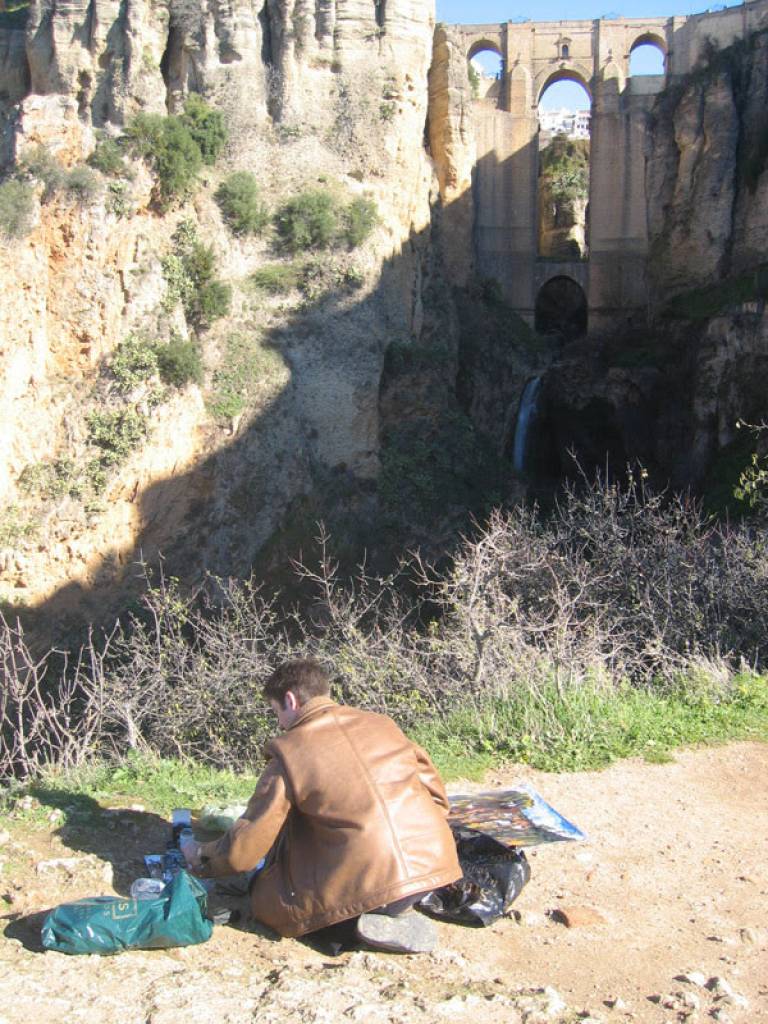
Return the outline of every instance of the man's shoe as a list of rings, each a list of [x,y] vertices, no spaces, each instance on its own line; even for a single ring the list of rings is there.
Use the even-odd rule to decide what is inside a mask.
[[[431,921],[424,916],[411,910],[399,916],[389,916],[373,913],[362,914],[357,922],[356,932],[358,939],[376,949],[398,953],[426,953],[434,950],[437,943],[437,932]]]

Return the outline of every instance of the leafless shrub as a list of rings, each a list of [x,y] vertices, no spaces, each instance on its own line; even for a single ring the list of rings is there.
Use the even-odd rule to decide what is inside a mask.
[[[161,575],[147,586],[143,609],[97,644],[92,637],[74,660],[53,652],[35,661],[20,630],[0,618],[0,661],[6,682],[0,694],[0,778],[33,776],[47,767],[69,767],[96,753],[122,753],[134,747],[166,756],[193,756],[223,767],[256,766],[262,744],[275,728],[259,688],[264,678],[284,658],[312,653],[330,664],[338,696],[359,706],[388,713],[405,726],[448,714],[457,706],[525,693],[543,698],[553,683],[561,693],[586,681],[609,689],[623,681],[646,686],[688,685],[698,692],[723,693],[742,663],[763,671],[768,661],[768,553],[765,532],[751,526],[714,525],[690,500],[649,494],[632,479],[625,488],[600,482],[570,490],[548,518],[524,506],[494,514],[476,539],[464,541],[448,572],[435,572],[414,556],[391,577],[375,577],[362,566],[353,580],[341,579],[324,530],[319,533],[319,564],[295,566],[314,602],[306,613],[283,614],[250,583],[212,580],[197,593],[183,596],[175,582]]]
[[[766,631],[768,554],[764,535],[749,527],[718,526],[707,520],[694,500],[651,494],[632,479],[623,487],[598,481],[579,490],[571,488],[550,517],[544,519],[525,507],[494,514],[479,540],[466,543],[447,580],[435,580],[446,615],[443,632],[447,640],[463,637],[463,656],[474,689],[507,688],[522,676],[530,680],[536,668],[545,670],[559,687],[586,677],[651,684],[678,678],[693,659],[708,659],[764,665],[768,654],[768,635]]]
[[[49,768],[70,768],[81,764],[101,746],[103,735],[102,653],[98,652],[90,639],[73,661],[64,653],[52,649],[40,658],[35,657],[27,644],[20,623],[10,624],[0,612],[0,671],[2,678],[0,689],[0,779],[32,778]]]
[[[151,750],[162,756],[199,756],[223,768],[258,762],[261,747],[272,731],[266,704],[259,688],[270,669],[289,653],[283,628],[271,603],[262,599],[257,589],[249,583],[212,581],[208,589],[182,598],[175,581],[162,577],[145,592],[143,615],[134,617],[113,641],[110,670],[104,692],[103,727],[125,746]]]

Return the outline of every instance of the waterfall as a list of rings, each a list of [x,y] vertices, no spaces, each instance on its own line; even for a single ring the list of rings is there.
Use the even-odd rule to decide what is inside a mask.
[[[524,474],[529,431],[531,424],[536,412],[536,401],[541,381],[541,377],[536,377],[529,380],[523,391],[515,427],[513,446],[513,470],[520,475]]]

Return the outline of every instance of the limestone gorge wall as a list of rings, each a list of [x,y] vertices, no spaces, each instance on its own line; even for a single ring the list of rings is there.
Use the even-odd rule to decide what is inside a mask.
[[[7,607],[40,609],[55,632],[120,609],[140,562],[165,557],[167,570],[194,584],[206,574],[283,573],[325,518],[349,552],[380,548],[413,541],[448,546],[460,512],[515,494],[509,461],[519,400],[529,379],[543,375],[532,465],[546,477],[561,474],[575,445],[588,465],[639,457],[664,481],[701,484],[718,453],[731,443],[737,417],[760,418],[768,363],[768,331],[760,298],[768,229],[765,190],[766,33],[749,33],[734,47],[700,45],[688,71],[672,74],[664,92],[628,102],[612,94],[611,127],[646,158],[627,175],[633,203],[644,188],[644,209],[632,208],[632,266],[640,266],[647,243],[650,290],[641,323],[633,300],[633,323],[560,349],[532,331],[504,300],[520,286],[527,294],[538,271],[535,259],[499,288],[481,257],[486,241],[514,255],[519,234],[506,230],[520,187],[528,196],[533,149],[517,137],[531,119],[471,98],[462,28],[433,25],[431,4],[407,0],[307,0],[35,3],[24,27],[0,16],[0,160],[9,173],[46,148],[63,168],[79,168],[100,139],[119,137],[136,113],[179,113],[191,92],[225,113],[229,141],[215,166],[204,166],[195,194],[160,213],[153,199],[154,177],[146,163],[134,158],[118,183],[103,174],[87,197],[63,188],[50,195],[38,176],[31,231],[0,244],[0,427],[5,441],[0,456],[0,599]],[[272,232],[238,237],[225,224],[214,194],[228,173],[252,170],[270,213],[307,188],[331,193],[342,206],[359,197],[375,202],[379,223],[366,242],[290,257]],[[174,293],[179,241],[190,230],[215,253],[215,276],[233,289],[230,313],[202,330]],[[180,387],[161,385],[156,375],[118,387],[110,367],[127,338],[196,343],[203,373]],[[105,412],[123,417],[130,443],[109,468],[95,466],[94,426]],[[253,276],[266,269],[279,277],[279,287],[256,286]],[[591,208],[606,172],[591,175]],[[511,78],[500,94],[522,99]],[[738,35],[730,15],[726,44]],[[632,286],[645,287],[645,263]],[[608,209],[600,222],[610,236]]]
[[[45,606],[49,620],[90,617],[125,598],[117,585],[135,575],[135,562],[164,553],[171,571],[194,583],[204,573],[247,574],[258,552],[314,495],[345,494],[351,521],[365,519],[366,483],[379,473],[379,389],[386,348],[394,338],[403,349],[425,345],[436,331],[449,354],[455,342],[449,311],[424,310],[440,263],[430,245],[433,169],[423,145],[433,27],[431,6],[406,0],[331,2],[139,3],[32,3],[25,30],[0,28],[0,87],[5,116],[4,151],[8,168],[44,145],[65,168],[81,164],[104,133],[115,136],[136,112],[173,113],[192,90],[226,113],[229,140],[223,158],[202,174],[201,187],[187,204],[159,214],[151,203],[152,176],[143,162],[134,160],[117,202],[109,180],[85,203],[65,191],[36,204],[31,233],[0,245],[0,373],[2,377],[0,494],[5,510],[0,533],[0,599],[13,608]],[[231,313],[199,336],[205,377],[178,390],[140,383],[117,407],[142,411],[151,427],[95,492],[88,483],[88,416],[117,400],[105,364],[128,335],[163,339],[194,336],[180,305],[169,303],[167,260],[175,229],[186,219],[216,252],[216,275],[234,289]],[[380,221],[369,240],[353,251],[339,245],[302,265],[302,280],[275,294],[254,287],[250,275],[265,264],[290,265],[271,235],[240,239],[227,230],[213,196],[223,176],[240,168],[255,172],[270,211],[306,188],[331,191],[343,205],[356,196],[374,200]],[[249,363],[232,385],[244,398],[244,411],[230,419],[211,410],[211,392],[238,361],[232,339],[246,339]]]

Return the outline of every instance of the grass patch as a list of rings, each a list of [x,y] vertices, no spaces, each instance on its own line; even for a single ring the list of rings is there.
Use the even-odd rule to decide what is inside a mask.
[[[684,681],[673,692],[663,693],[623,686],[616,691],[587,685],[560,694],[553,685],[535,694],[525,690],[511,697],[456,709],[439,722],[420,724],[412,735],[428,750],[445,779],[479,779],[488,768],[514,762],[553,772],[600,769],[624,757],[639,756],[656,763],[669,760],[671,752],[682,746],[747,739],[768,740],[768,676],[742,675],[735,677],[729,696],[709,695],[703,687]]]
[[[250,280],[253,286],[257,289],[272,295],[284,294],[299,287],[301,280],[301,267],[292,261],[291,263],[277,263],[267,264],[259,268],[251,275]]]
[[[248,405],[254,389],[259,382],[269,379],[282,364],[282,360],[278,353],[263,347],[258,337],[234,333],[227,338],[225,351],[219,367],[213,375],[212,391],[208,404],[211,412],[217,419],[233,419],[242,413]]]
[[[743,674],[735,677],[726,700],[692,680],[682,681],[673,693],[661,694],[624,686],[615,691],[588,685],[559,695],[554,685],[534,695],[526,691],[508,698],[458,708],[439,721],[424,719],[409,731],[412,738],[426,748],[446,781],[462,778],[479,782],[487,770],[508,763],[522,763],[541,770],[556,772],[600,769],[623,757],[640,756],[653,764],[669,761],[674,750],[682,746],[748,739],[768,740],[768,677]],[[85,818],[96,810],[93,803],[115,805],[138,802],[166,818],[174,807],[191,807],[195,812],[207,804],[245,803],[254,790],[257,776],[247,773],[239,775],[188,760],[166,759],[133,751],[118,765],[99,762],[63,773],[48,773],[31,785],[9,787],[0,796],[0,808],[17,820],[46,825],[48,810],[53,806]],[[35,799],[26,809],[20,799],[27,794]]]
[[[4,800],[0,799],[0,808],[13,809],[14,817],[34,821],[38,816],[44,822],[50,806],[72,807],[86,813],[92,801],[114,805],[139,801],[152,811],[167,817],[175,807],[189,807],[196,811],[207,804],[246,803],[255,788],[256,777],[249,774],[239,775],[188,761],[159,758],[133,751],[118,766],[101,762],[64,773],[50,773],[31,785],[7,790]],[[28,794],[45,806],[42,810],[34,805],[25,811],[19,804],[19,797]]]

